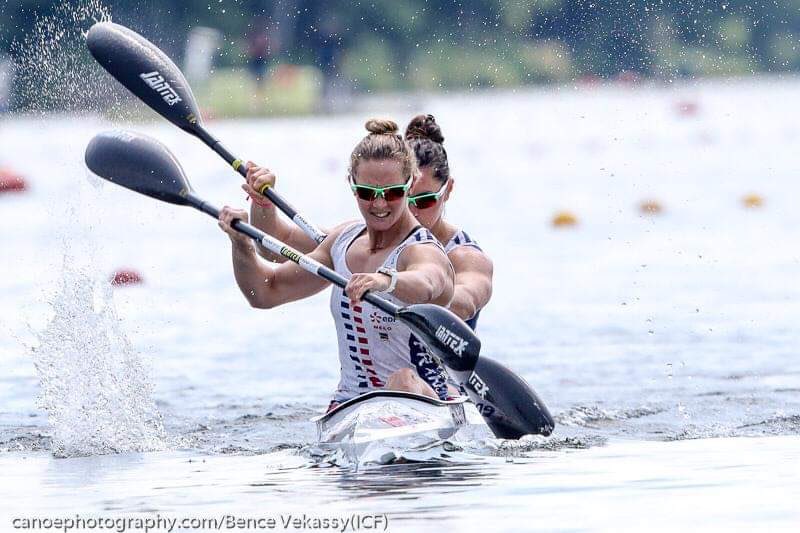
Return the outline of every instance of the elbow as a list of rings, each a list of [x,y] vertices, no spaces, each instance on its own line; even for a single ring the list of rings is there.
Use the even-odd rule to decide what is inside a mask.
[[[250,306],[255,309],[270,309],[276,306],[275,304],[264,297],[257,292],[253,289],[245,292],[245,296]]]
[[[467,300],[457,301],[454,299],[450,306],[451,311],[463,320],[467,320],[471,318],[475,315],[478,310],[474,303]]]
[[[444,307],[446,307],[451,303],[454,293],[452,284],[449,280],[445,280],[443,284],[432,284],[429,288],[429,297],[428,301]]]

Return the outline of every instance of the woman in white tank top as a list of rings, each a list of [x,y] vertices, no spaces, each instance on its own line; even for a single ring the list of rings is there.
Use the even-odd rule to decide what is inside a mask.
[[[444,138],[441,129],[432,115],[418,115],[411,120],[406,129],[405,138],[413,151],[420,171],[420,177],[412,184],[408,199],[411,211],[422,225],[429,229],[443,245],[455,272],[454,296],[448,307],[475,329],[480,310],[487,305],[492,293],[493,264],[490,258],[464,230],[446,221],[444,217],[445,206],[453,190],[454,180],[451,176],[447,154],[443,146]],[[256,191],[266,186],[274,187],[276,179],[274,174],[267,169],[248,163],[248,183],[242,187],[253,199],[251,215],[254,225],[303,252],[308,253],[316,247],[316,243],[293,224],[277,215],[274,205]],[[274,256],[265,250],[258,249],[266,258],[283,262],[285,258]]]
[[[363,222],[341,224],[329,233],[328,238],[309,253],[310,257],[350,278],[344,290],[334,287],[331,298],[331,309],[337,329],[342,376],[334,400],[342,401],[374,388],[401,390],[435,397],[440,396],[432,385],[444,380],[444,369],[435,363],[433,373],[438,376],[427,376],[428,368],[420,370],[409,359],[410,331],[361,299],[367,291],[382,293],[396,302],[448,304],[452,298],[454,274],[444,249],[429,231],[421,227],[408,208],[407,192],[419,176],[414,156],[393,121],[369,120],[366,125],[369,133],[351,153],[349,179]],[[235,277],[239,288],[254,308],[269,308],[316,294],[328,286],[328,282],[312,275],[290,261],[274,266],[258,258],[252,240],[233,230],[230,225],[235,218],[248,222],[247,211],[225,207],[221,210],[219,226],[230,236]],[[247,189],[256,202],[266,202],[266,198],[252,187],[263,188],[249,175]]]

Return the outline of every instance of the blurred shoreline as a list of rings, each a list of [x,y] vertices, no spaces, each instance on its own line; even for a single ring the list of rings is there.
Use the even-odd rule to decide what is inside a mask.
[[[682,79],[669,82],[655,79],[583,79],[565,83],[540,84],[506,88],[457,89],[436,91],[424,90],[364,92],[341,91],[334,99],[326,100],[320,87],[307,86],[299,90],[286,89],[286,95],[279,84],[266,85],[266,91],[248,93],[244,91],[235,94],[220,85],[202,86],[195,91],[204,117],[208,120],[271,118],[402,112],[410,110],[425,110],[431,101],[444,98],[463,98],[480,95],[495,97],[512,95],[586,94],[632,94],[656,91],[668,91],[680,94],[711,87],[719,88],[800,83],[800,72],[731,77],[713,77],[698,79]],[[0,121],[63,117],[104,117],[115,122],[147,123],[161,120],[130,94],[124,93],[121,101],[103,113],[92,110],[20,110],[0,112]],[[305,81],[316,83],[316,79],[312,73]]]

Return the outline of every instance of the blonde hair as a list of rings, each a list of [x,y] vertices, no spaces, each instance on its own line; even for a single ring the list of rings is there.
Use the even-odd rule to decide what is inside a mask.
[[[369,133],[356,146],[351,154],[348,172],[351,180],[355,181],[358,166],[361,161],[372,160],[396,160],[402,164],[402,171],[405,181],[411,176],[418,176],[419,172],[414,152],[400,134],[397,123],[387,119],[373,119],[366,121],[365,127]]]

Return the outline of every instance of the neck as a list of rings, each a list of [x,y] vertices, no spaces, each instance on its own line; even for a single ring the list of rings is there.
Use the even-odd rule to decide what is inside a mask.
[[[393,226],[386,230],[382,231],[374,230],[367,226],[367,233],[370,251],[374,252],[391,247],[396,246],[401,240],[405,238],[414,227],[418,225],[416,218],[407,210],[402,216]]]
[[[445,244],[450,240],[456,231],[456,227],[446,222],[442,216],[440,216],[430,229],[433,234],[440,243]]]

